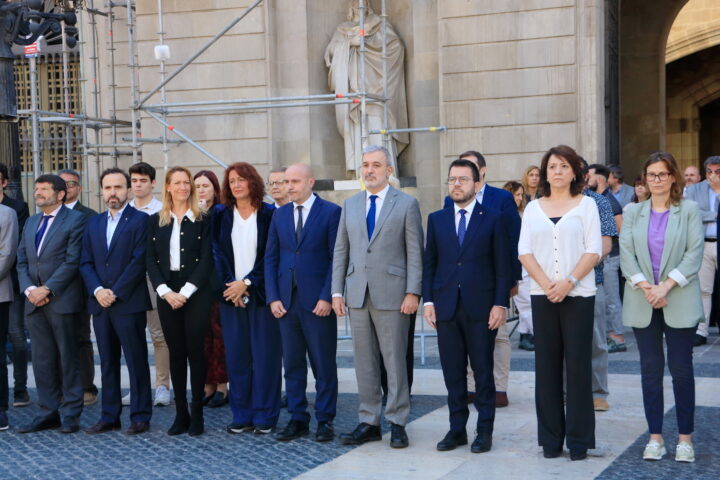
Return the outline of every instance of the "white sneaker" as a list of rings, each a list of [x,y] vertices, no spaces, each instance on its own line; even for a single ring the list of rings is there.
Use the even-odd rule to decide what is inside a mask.
[[[667,454],[667,451],[664,442],[662,443],[658,442],[652,439],[646,446],[643,452],[643,460],[661,460],[663,456]]]
[[[154,406],[166,406],[170,405],[170,392],[167,387],[161,385],[156,388],[155,395]]]
[[[676,448],[676,455],[675,460],[678,462],[682,462],[691,463],[695,461],[695,455],[694,448],[692,444],[687,442],[679,442]]]
[[[131,395],[129,392],[128,394],[123,397],[122,396],[121,403],[124,406],[129,406],[131,403]]]

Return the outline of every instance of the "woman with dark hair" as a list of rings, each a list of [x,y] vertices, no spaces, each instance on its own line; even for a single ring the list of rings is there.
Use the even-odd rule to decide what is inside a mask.
[[[704,230],[698,205],[694,202],[682,199],[681,174],[672,155],[665,152],[655,152],[646,160],[643,171],[650,193],[649,200],[629,205],[625,213],[620,241],[622,271],[626,279],[623,308],[623,323],[633,328],[640,355],[643,399],[645,414],[649,427],[650,439],[643,452],[644,460],[659,460],[667,453],[662,435],[664,411],[663,400],[663,381],[665,360],[663,337],[667,346],[667,362],[672,379],[679,436],[675,460],[681,462],[693,462],[695,458],[692,437],[694,425],[695,387],[692,358],[693,344],[697,325],[705,320],[698,274],[702,261],[704,246]]]
[[[647,185],[646,184],[644,175],[640,175],[634,179],[634,192],[631,203],[639,203],[647,200],[650,196]],[[624,211],[627,207],[627,204],[624,209]]]
[[[599,215],[595,202],[589,197],[582,195],[584,185],[581,162],[576,152],[568,146],[559,146],[551,149],[544,155],[540,169],[540,187],[543,197],[528,204],[524,212],[518,251],[520,260],[531,279],[530,293],[535,345],[535,396],[538,425],[538,443],[542,446],[545,458],[559,457],[565,439],[573,461],[586,458],[588,449],[595,448],[594,428],[595,424],[592,390],[592,368],[591,359],[593,334],[594,300],[596,289],[594,275],[588,275],[600,260],[602,249]],[[563,405],[563,365],[566,369],[566,406]]]
[[[225,361],[225,352],[219,314],[219,305],[221,286],[214,271],[210,278],[211,287],[215,297],[210,310],[210,328],[206,337],[204,349],[207,363],[207,372],[203,404],[213,408],[221,407],[229,402],[227,387],[227,373]],[[198,202],[201,209],[205,212],[212,212],[213,208],[220,202],[220,187],[216,174],[206,169],[195,173],[194,180],[198,195]]]
[[[241,162],[229,166],[225,173],[221,194],[222,204],[215,207],[213,217],[213,252],[217,274],[223,289],[220,307],[220,316],[225,343],[226,362],[230,384],[230,402],[233,418],[227,429],[228,433],[239,433],[253,430],[258,434],[270,433],[277,423],[280,409],[281,377],[281,341],[278,321],[266,306],[264,286],[264,256],[269,228],[274,208],[263,204],[264,182],[253,166],[247,163]]]
[[[202,405],[206,368],[203,345],[209,325],[207,313],[211,304],[211,290],[207,279],[211,271],[211,223],[198,207],[197,194],[190,171],[183,167],[173,167],[166,173],[163,191],[162,207],[159,212],[149,217],[147,254],[146,259],[149,278],[158,296],[158,313],[170,355],[170,371],[175,395],[176,417],[167,435],[178,435],[186,432],[193,436],[202,434],[204,430],[203,409]],[[187,366],[189,362],[192,398],[190,414],[187,402]]]

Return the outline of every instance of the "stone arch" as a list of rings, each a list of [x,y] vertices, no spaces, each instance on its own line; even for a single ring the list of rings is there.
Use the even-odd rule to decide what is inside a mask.
[[[669,63],[697,52],[720,44],[720,17],[702,24],[687,29],[670,38],[667,45],[666,52],[666,62]]]

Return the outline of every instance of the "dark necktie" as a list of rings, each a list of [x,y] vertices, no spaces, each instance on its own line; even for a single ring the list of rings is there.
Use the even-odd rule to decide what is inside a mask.
[[[459,212],[461,216],[458,227],[458,232],[457,232],[459,244],[462,245],[463,243],[467,228],[465,214],[467,213],[465,209],[460,209]]]
[[[39,229],[37,231],[35,240],[36,250],[39,254],[39,248],[41,244],[44,235],[47,229],[49,219],[53,217],[52,215],[44,215]]]
[[[376,195],[372,195],[368,198],[370,198],[371,204],[366,219],[368,235],[368,241],[372,238],[375,226],[376,212],[376,199],[379,197]]]
[[[299,245],[303,228],[303,221],[302,212],[303,206],[299,205],[295,208],[297,209],[298,217],[298,222],[297,220],[295,235],[296,233],[296,240]]]

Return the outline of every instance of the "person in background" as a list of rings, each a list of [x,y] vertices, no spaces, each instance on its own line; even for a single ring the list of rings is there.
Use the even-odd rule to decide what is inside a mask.
[[[286,168],[281,168],[279,169],[271,170],[268,177],[267,185],[269,189],[269,194],[273,201],[273,205],[275,208],[279,208],[289,202],[288,189],[287,183],[285,180],[285,174]]]
[[[644,177],[642,175],[637,177],[634,181],[634,192],[631,204],[632,203],[641,203],[649,198],[649,192],[645,183]],[[627,208],[627,205],[624,207]]]
[[[12,354],[14,385],[13,400],[13,407],[22,407],[30,405],[30,398],[27,389],[27,367],[29,355],[26,332],[24,310],[25,299],[19,290],[16,263],[11,267],[11,278],[14,290],[14,298],[9,308],[9,336],[12,347]],[[7,186],[9,177],[8,168],[4,163],[0,163],[0,204],[12,208],[17,215],[19,238],[22,233],[26,221],[29,217],[29,211],[27,203],[21,200],[15,199],[5,194],[4,190]]]
[[[627,211],[621,238],[622,271],[626,278],[623,312],[624,324],[633,328],[640,356],[643,402],[650,438],[643,452],[643,460],[660,460],[667,452],[662,435],[662,428],[665,411],[663,403],[663,383],[665,360],[663,336],[667,347],[667,363],[672,379],[679,436],[674,459],[680,462],[694,462],[695,458],[692,436],[694,427],[695,391],[692,354],[695,331],[698,323],[706,321],[698,274],[702,265],[705,234],[700,210],[695,202],[683,200],[681,196],[682,179],[674,157],[667,152],[656,152],[649,156],[643,168],[651,196],[649,200],[631,206]]]
[[[210,277],[211,287],[215,297],[212,303],[210,311],[210,326],[205,342],[204,350],[207,363],[207,374],[203,404],[211,408],[218,408],[229,403],[228,388],[228,378],[225,360],[225,351],[221,325],[219,315],[219,305],[221,286],[214,271]],[[198,197],[198,203],[203,213],[211,215],[215,206],[220,203],[220,186],[216,175],[211,170],[202,170],[193,175]]]
[[[699,169],[696,165],[691,165],[686,168],[684,172],[685,187],[691,185],[696,184],[702,181],[702,177]]]
[[[17,217],[13,209],[0,204],[0,431],[9,429],[7,413],[9,405],[8,375],[6,347],[9,323],[9,307],[14,298],[11,271],[14,264],[18,245],[18,226]]]
[[[541,193],[539,188],[540,174],[539,167],[532,165],[527,167],[523,174],[521,181],[525,195],[526,203],[527,203],[540,197]]]
[[[80,358],[80,372],[84,393],[84,406],[93,405],[97,400],[98,390],[94,383],[95,370],[94,359],[94,352],[91,337],[90,315],[87,309],[87,293],[85,291],[82,299],[83,305],[79,315],[78,330],[78,338]],[[82,190],[81,177],[77,171],[69,169],[59,170],[58,175],[65,181],[67,188],[66,206],[83,214],[86,222],[91,216],[98,215],[96,211],[82,204],[81,199]]]
[[[633,189],[632,187],[624,183],[624,175],[620,166],[616,165],[612,165],[608,167],[609,171],[609,174],[607,178],[607,182],[612,194],[619,204],[623,208],[632,201]]]

